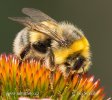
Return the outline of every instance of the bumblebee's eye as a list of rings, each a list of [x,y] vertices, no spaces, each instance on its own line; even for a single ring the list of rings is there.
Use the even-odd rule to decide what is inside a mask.
[[[85,60],[85,58],[81,56],[78,56],[76,59],[75,64],[74,62],[73,69],[75,70],[79,70],[82,66]]]
[[[49,46],[50,48],[51,40],[48,39],[44,41],[39,41],[35,43],[32,45],[34,49],[42,53],[46,53],[48,48]]]

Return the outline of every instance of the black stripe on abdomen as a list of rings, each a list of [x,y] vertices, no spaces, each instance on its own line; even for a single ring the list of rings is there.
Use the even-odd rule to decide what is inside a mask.
[[[32,45],[35,50],[42,53],[46,53],[48,49],[49,46],[50,48],[51,44],[51,39],[48,39],[44,41],[40,41],[36,42],[33,44]]]

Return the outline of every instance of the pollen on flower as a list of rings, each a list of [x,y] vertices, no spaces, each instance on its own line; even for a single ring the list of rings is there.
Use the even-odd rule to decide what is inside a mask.
[[[13,55],[9,55],[3,54],[1,55],[0,56],[0,98],[3,99],[8,99],[6,100],[12,99],[16,100],[20,97],[27,97],[40,99],[41,98],[46,98],[64,100],[87,100],[103,100],[105,96],[102,88],[99,87],[99,80],[95,81],[94,80],[94,76],[89,76],[83,75],[81,76],[77,74],[69,75],[66,79],[63,75],[57,68],[52,77],[52,81],[51,80],[51,75],[52,75],[50,70],[46,68],[46,66],[40,63],[40,61],[35,60],[37,59],[31,59],[24,61],[23,61],[21,65],[19,64],[20,60],[15,56]],[[51,84],[52,85],[52,89],[51,86]]]

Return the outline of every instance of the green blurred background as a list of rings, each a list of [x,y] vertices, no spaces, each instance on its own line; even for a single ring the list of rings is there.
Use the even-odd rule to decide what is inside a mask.
[[[92,51],[93,57],[92,56],[93,65],[91,66],[90,73],[95,75],[95,79],[100,78],[101,82],[101,86],[104,86],[106,93],[109,96],[111,96],[112,92],[112,57],[111,59],[112,55],[112,0],[0,0],[0,53],[6,52],[7,53],[11,53],[12,51],[12,46],[13,40],[15,37],[16,33],[22,29],[24,27],[12,21],[11,21],[6,17],[11,16],[23,16],[21,13],[21,9],[24,7],[31,7],[39,9],[46,13],[56,20],[59,21],[63,21],[63,20],[71,22],[77,26],[78,27],[82,29],[90,42]]]

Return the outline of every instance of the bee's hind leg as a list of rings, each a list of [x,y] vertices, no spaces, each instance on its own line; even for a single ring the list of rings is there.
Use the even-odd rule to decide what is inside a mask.
[[[30,50],[30,45],[27,45],[22,51],[20,54],[20,58],[19,67],[22,63],[22,62]]]

